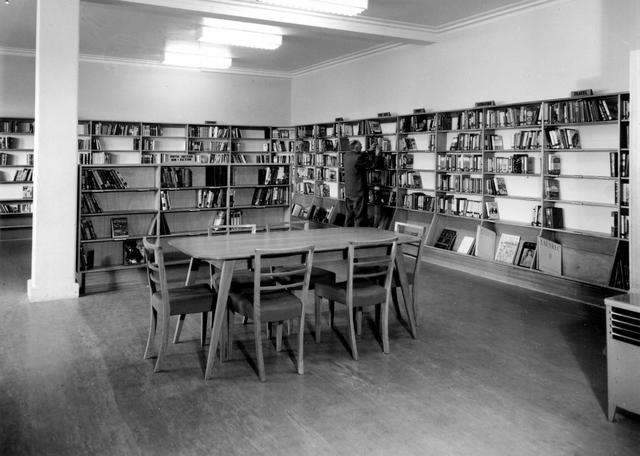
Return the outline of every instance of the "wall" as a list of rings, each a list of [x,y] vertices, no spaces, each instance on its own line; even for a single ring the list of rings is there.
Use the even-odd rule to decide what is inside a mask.
[[[158,122],[201,123],[208,119],[220,122],[252,125],[290,125],[290,80],[285,79],[130,65],[108,63],[80,62],[78,113],[81,119],[125,120]],[[35,61],[33,57],[0,55],[0,116],[33,116],[34,100]]]
[[[408,113],[421,106],[431,110],[457,109],[472,106],[477,101],[494,100],[501,103],[569,96],[572,90],[591,88],[597,92],[628,91],[629,51],[640,46],[638,12],[640,8],[635,0],[568,0],[496,20],[477,26],[444,35],[439,43],[427,46],[412,45],[294,78],[292,89],[292,120],[297,124],[329,121],[338,116],[354,119],[375,116],[377,112]]]

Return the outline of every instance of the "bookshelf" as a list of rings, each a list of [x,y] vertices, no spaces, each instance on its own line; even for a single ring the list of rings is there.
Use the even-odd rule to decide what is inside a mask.
[[[353,130],[337,130],[346,137],[361,139],[364,145],[387,137],[392,144],[371,172],[370,184],[374,190],[397,195],[382,202],[393,214],[393,220],[427,225],[429,229],[425,259],[444,266],[451,266],[498,280],[511,282],[593,304],[602,305],[601,298],[628,290],[629,176],[629,93],[616,93],[485,106],[440,112],[420,111],[390,118],[381,131],[372,132],[369,121],[380,128],[385,124],[378,118],[350,121]],[[465,237],[477,238],[479,230],[493,240],[484,258],[457,252]],[[495,254],[502,239],[518,238],[519,246],[512,263],[496,261]],[[300,195],[296,186],[296,202],[306,207],[310,205],[326,207],[341,203],[341,199],[318,194],[311,200]],[[550,268],[537,247],[542,243],[560,246],[561,254],[558,269]],[[435,247],[443,230],[456,231],[456,238],[450,250]],[[535,261],[519,260],[522,252],[532,244],[536,246]],[[322,130],[311,125],[305,127],[310,143]],[[297,173],[305,167],[302,153],[296,159]],[[327,183],[323,180],[315,180],[316,188]]]
[[[138,250],[143,236],[150,235],[158,237],[162,241],[172,237],[206,235],[209,223],[225,224],[256,223],[259,227],[288,220],[291,189],[291,170],[296,142],[296,129],[290,127],[238,126],[234,125],[88,121],[78,123],[79,195],[77,269],[80,283],[85,286],[87,275],[101,276],[97,281],[140,267]],[[164,243],[169,264],[183,262],[187,260]]]
[[[0,240],[29,238],[32,225],[33,175],[34,133],[34,120],[30,118],[18,118],[2,117],[0,121]]]

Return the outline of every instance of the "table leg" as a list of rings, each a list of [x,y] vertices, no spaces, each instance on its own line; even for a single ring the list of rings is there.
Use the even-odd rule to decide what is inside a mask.
[[[235,265],[235,260],[223,261],[222,265],[217,300],[209,349],[205,374],[205,380],[212,378],[213,365],[215,361],[216,353],[220,340],[221,331],[226,312],[227,306],[228,295]]]
[[[396,260],[395,261],[399,279],[402,291],[410,327],[410,331],[413,338],[416,338],[417,334],[415,318],[413,294],[408,283],[406,270],[402,246],[399,244],[397,248]]]

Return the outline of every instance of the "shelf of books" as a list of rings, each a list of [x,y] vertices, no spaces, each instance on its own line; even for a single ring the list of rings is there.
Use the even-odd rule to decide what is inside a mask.
[[[0,240],[31,238],[32,217],[33,179],[34,133],[34,120],[26,118],[0,118]]]
[[[438,112],[415,110],[413,114],[353,121],[357,133],[341,126],[337,133],[350,139],[360,137],[366,145],[379,144],[369,179],[373,219],[380,218],[379,209],[387,207],[393,220],[427,225],[429,229],[425,259],[444,265],[453,265],[470,272],[543,290],[600,306],[602,297],[628,290],[629,176],[629,94],[583,95],[585,96],[499,105],[492,103],[475,108]],[[302,214],[320,206],[328,211],[336,202],[302,199],[298,193],[295,200]],[[325,131],[318,126],[305,127],[311,138]],[[296,160],[300,180],[305,175],[303,156]],[[314,184],[317,188],[332,182],[322,174]]]
[[[81,121],[78,128],[79,174],[78,272],[84,286],[87,273],[113,273],[141,266],[141,239],[147,235],[156,236],[162,241],[169,264],[188,260],[166,244],[168,239],[178,236],[206,235],[209,224],[229,225],[253,222],[262,228],[269,223],[281,223],[289,218],[291,168],[295,144],[295,128],[280,128],[245,126],[225,126],[210,124],[188,124]],[[96,140],[100,140],[100,150],[95,149]]]

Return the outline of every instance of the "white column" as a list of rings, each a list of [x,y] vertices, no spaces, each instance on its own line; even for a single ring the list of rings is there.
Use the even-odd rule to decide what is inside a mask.
[[[31,301],[41,301],[77,297],[80,291],[75,277],[76,243],[77,169],[77,121],[78,87],[79,25],[79,0],[38,0],[37,7],[36,66],[35,89],[35,132],[32,265],[31,278],[28,282],[28,296]]]

